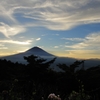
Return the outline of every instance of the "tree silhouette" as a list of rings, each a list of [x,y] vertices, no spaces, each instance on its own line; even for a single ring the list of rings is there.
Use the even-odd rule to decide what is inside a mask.
[[[40,90],[40,88],[44,88],[41,86],[45,83],[47,83],[48,77],[47,79],[48,74],[47,76],[49,70],[49,66],[54,62],[56,58],[51,59],[53,60],[48,61],[45,59],[34,55],[30,55],[32,56],[24,57],[25,61],[26,59],[28,63],[27,66],[27,73],[29,76],[29,78],[28,78],[30,82],[30,85],[31,87],[29,91],[32,93],[32,91],[36,90],[37,92],[37,94]],[[34,84],[37,86],[32,85]]]
[[[32,55],[27,57],[24,56],[24,59],[27,60],[28,64],[28,66],[36,68],[40,68],[42,71],[42,69],[46,69],[57,59],[55,58],[51,59],[53,60],[47,61],[48,60],[34,55]]]

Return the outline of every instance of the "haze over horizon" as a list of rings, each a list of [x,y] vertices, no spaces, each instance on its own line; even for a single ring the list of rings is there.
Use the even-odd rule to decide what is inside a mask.
[[[59,56],[67,57],[80,58],[100,58],[100,0],[48,0],[27,0],[29,1],[21,0],[0,0],[0,52],[0,56],[3,56],[15,54],[26,51],[27,50],[35,46],[41,47],[44,50],[52,54]]]

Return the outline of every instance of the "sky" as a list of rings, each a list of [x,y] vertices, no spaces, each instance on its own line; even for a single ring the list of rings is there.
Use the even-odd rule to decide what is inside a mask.
[[[57,56],[69,57],[80,58],[100,58],[100,0],[0,0],[0,56],[3,56],[10,55],[18,53],[23,52],[35,46],[36,46],[40,47],[48,52],[53,54]]]

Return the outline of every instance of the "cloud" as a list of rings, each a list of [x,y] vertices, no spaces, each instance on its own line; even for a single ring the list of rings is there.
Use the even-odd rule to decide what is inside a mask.
[[[41,38],[37,38],[36,41],[42,40],[41,39]]]
[[[9,49],[6,47],[2,44],[0,44],[0,49]]]
[[[14,36],[15,35],[26,31],[25,28],[24,28],[20,26],[10,26],[6,24],[1,22],[0,25],[0,32],[5,35],[5,36],[9,38],[10,36]]]
[[[51,30],[67,30],[72,29],[72,28],[77,26],[78,25],[88,24],[93,23],[100,23],[100,12],[99,14],[100,8],[100,1],[98,0],[92,1],[94,0],[30,0],[26,1],[24,0],[20,0],[20,2],[17,0],[7,0],[3,1],[3,0],[0,3],[0,16],[1,22],[3,18],[5,24],[8,25],[9,25],[9,23],[17,26],[18,25],[20,24],[25,27],[36,27],[40,26],[45,27]],[[23,22],[21,19],[20,21],[20,17],[24,19],[26,22]],[[31,22],[27,22],[28,18],[29,20],[30,18]],[[16,34],[21,32],[20,31],[16,33]]]
[[[85,59],[96,58],[100,58],[100,51],[99,53],[100,50],[66,50],[67,55],[65,56],[70,57],[72,57],[80,59]]]
[[[5,46],[2,44],[0,44],[0,46]]]
[[[88,50],[96,50],[94,49],[99,50],[100,50],[100,32],[96,33],[92,33],[88,35],[84,38],[82,42],[79,42],[72,45],[68,45],[64,47],[75,49]],[[71,40],[76,40],[74,38]],[[70,39],[70,38],[69,37],[69,39]],[[67,38],[67,40],[68,40],[68,39]]]
[[[53,34],[51,35],[59,36],[59,34]]]
[[[56,47],[56,49],[60,47],[58,46],[54,46],[55,49]]]
[[[75,41],[84,41],[84,39],[82,38],[60,38],[64,40]]]
[[[32,41],[33,40],[28,40],[21,42],[23,41],[19,41],[9,40],[0,40],[0,43],[4,43],[8,44],[6,43],[14,44],[25,45],[29,45]]]
[[[1,50],[5,49],[9,49],[6,47],[0,47]]]
[[[43,34],[40,36],[47,36],[49,34]]]
[[[99,13],[100,7],[98,6],[94,6],[98,4],[99,5],[100,3],[99,1],[96,1],[94,2],[90,0],[84,0],[86,1],[79,0],[81,1],[77,0],[65,1],[66,0],[60,1],[60,0],[57,2],[56,0],[53,2],[52,0],[51,3],[52,6],[48,5],[50,6],[41,6],[44,4],[42,3],[40,7],[36,8],[38,10],[37,12],[33,10],[33,12],[27,14],[26,12],[27,18],[29,18],[34,19],[38,21],[40,26],[42,25],[43,27],[47,27],[48,29],[57,30],[67,30],[72,28],[78,25],[83,24],[96,23],[100,22],[100,17],[99,19],[100,14]],[[40,10],[42,9],[43,11]],[[38,26],[38,23],[36,23],[37,24]]]
[[[15,18],[14,14],[15,12],[14,11],[14,7],[16,7],[16,4],[15,6],[14,1],[10,0],[4,0],[6,1],[1,0],[0,7],[0,33],[4,34],[6,37],[14,36],[15,35],[26,31],[25,27],[22,26],[24,25],[20,25],[19,21]]]
[[[10,24],[13,23],[17,23],[17,20],[14,18],[13,13],[14,13],[12,7],[13,9],[12,4],[11,6],[8,2],[7,4],[7,0],[3,1],[4,0],[1,0],[0,7],[0,21],[3,21]],[[9,1],[10,0],[8,0],[8,1]]]
[[[90,58],[100,58],[100,32],[96,32],[98,33],[91,33],[86,36],[87,37],[82,38],[82,42],[80,39],[77,41],[77,38],[65,38],[66,41],[71,41],[66,44],[62,46],[65,47],[65,50],[67,54],[62,56],[66,56],[68,57],[83,58],[87,58],[85,59]]]

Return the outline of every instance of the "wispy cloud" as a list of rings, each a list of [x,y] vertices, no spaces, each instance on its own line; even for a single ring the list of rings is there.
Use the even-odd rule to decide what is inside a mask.
[[[40,36],[47,36],[49,34],[43,34]]]
[[[9,49],[6,47],[0,47],[0,49],[4,50],[2,49]]]
[[[36,27],[40,26],[45,27],[52,30],[68,30],[78,25],[93,23],[100,23],[100,12],[99,14],[100,8],[100,1],[98,0],[92,1],[94,0],[36,0],[30,0],[26,1],[24,0],[20,0],[20,2],[17,0],[13,0],[13,3],[12,0],[5,0],[0,2],[0,20],[1,22],[3,18],[5,21],[3,22],[7,25],[9,25],[9,23],[15,25],[17,24],[18,25],[21,23],[22,26],[26,27]],[[24,20],[25,18],[26,22],[24,25],[23,23],[17,15],[20,15]],[[27,19],[30,19],[31,21],[31,23],[27,23]],[[7,33],[3,32],[1,32],[5,34],[4,35],[8,36]],[[23,31],[18,31],[18,32],[14,34],[17,34]],[[23,30],[23,28],[21,27],[22,29],[19,30]]]
[[[4,43],[8,44],[6,43],[14,44],[25,45],[29,45],[32,41],[32,40],[20,41],[8,40],[0,40],[0,43]]]
[[[94,49],[100,50],[100,32],[96,33],[92,33],[88,35],[83,39],[82,40],[84,41],[76,43],[72,45],[68,45],[64,47],[75,49],[89,50],[96,50]],[[73,38],[72,40],[77,40]],[[68,40],[71,38],[67,39]]]
[[[9,24],[11,24],[11,23],[17,23],[17,20],[14,18],[13,13],[15,13],[13,12],[14,10],[13,10],[13,7],[14,5],[12,3],[10,3],[10,0],[8,0],[8,2],[7,2],[7,0],[5,0],[5,1],[1,0],[1,3],[0,3],[0,21],[3,21]],[[8,3],[9,2],[9,3]]]
[[[72,41],[84,41],[86,39],[80,38],[60,38],[62,39]]]
[[[59,46],[54,46],[55,49],[59,48]]]
[[[41,39],[41,38],[37,38],[36,41],[42,40]]]
[[[0,44],[0,46],[5,46],[2,44]]]
[[[6,47],[2,44],[0,44],[0,49],[9,49]]]
[[[51,35],[59,36],[59,34],[53,34]]]
[[[9,38],[11,36],[13,36],[20,33],[25,32],[25,28],[24,28],[20,26],[10,26],[2,22],[0,22],[0,32],[5,35],[5,36]]]
[[[68,1],[70,0],[65,1],[65,0],[64,1],[58,0],[60,1],[55,0],[53,1],[50,0],[46,1],[46,3],[43,3],[42,2],[40,6],[36,6],[35,10],[36,9],[38,11],[34,11],[34,9],[30,13],[26,13],[28,19],[29,18],[34,19],[38,21],[39,21],[39,25],[41,25],[50,29],[57,30],[65,30],[70,29],[78,25],[82,24],[95,23],[100,22],[99,13],[100,6],[99,8],[100,1],[96,0],[95,2],[91,0],[83,0],[85,1],[79,0],[81,1],[77,0],[72,0]],[[38,2],[37,5],[39,5]],[[43,5],[45,4],[45,6]],[[37,22],[36,24],[38,24]]]

